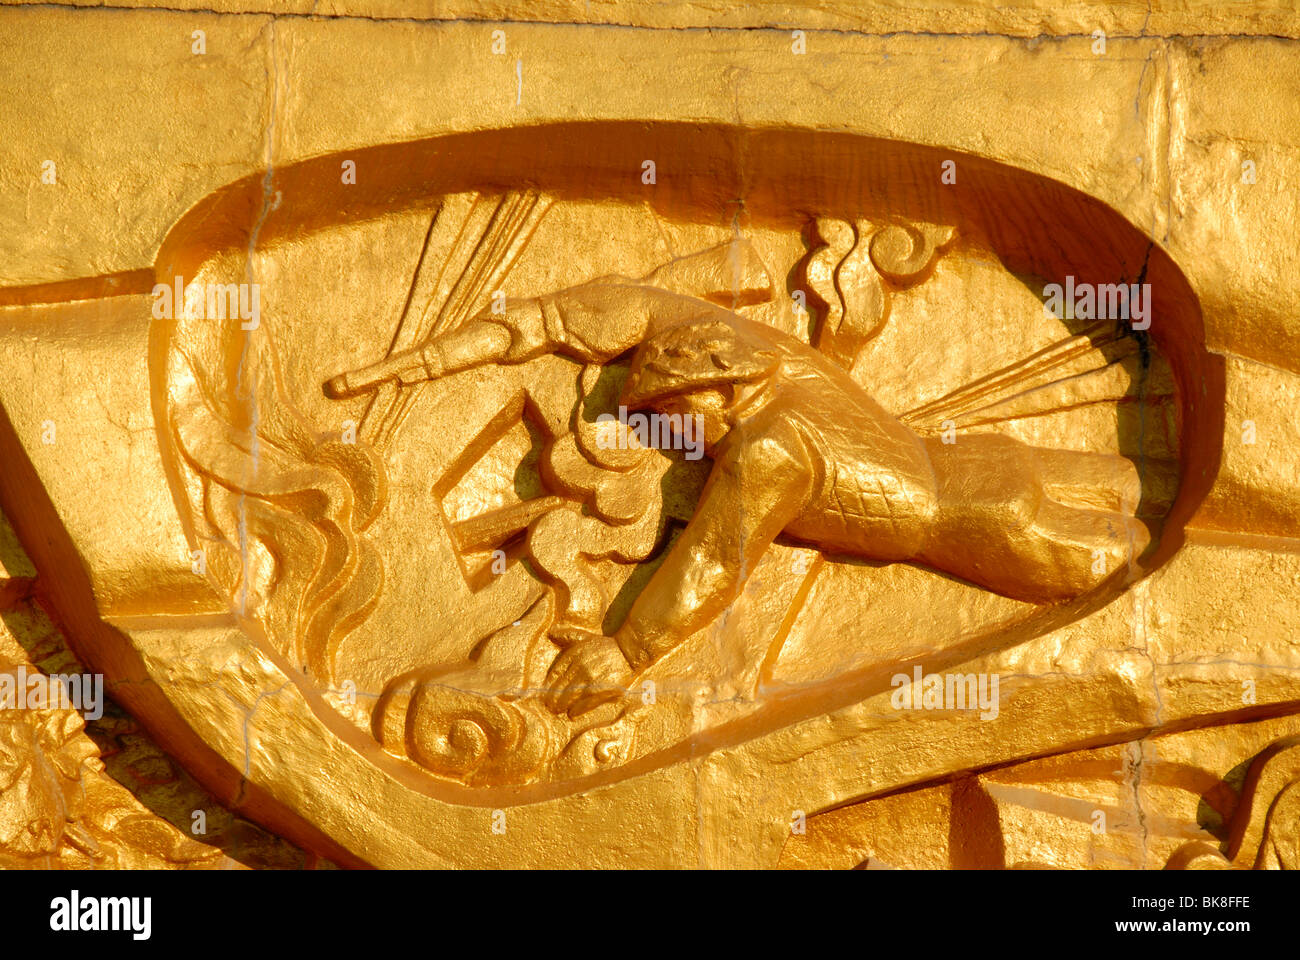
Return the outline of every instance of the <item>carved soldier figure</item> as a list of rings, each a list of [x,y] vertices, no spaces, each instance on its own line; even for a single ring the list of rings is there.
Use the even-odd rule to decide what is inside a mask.
[[[692,519],[612,637],[592,633],[566,646],[549,670],[547,703],[574,716],[620,694],[630,679],[721,613],[739,594],[750,571],[779,535],[828,551],[881,562],[918,562],[1016,599],[1045,603],[1074,597],[1094,587],[1143,552],[1150,536],[1133,514],[1141,487],[1132,463],[1118,456],[1041,450],[998,435],[967,435],[952,443],[920,437],[882,408],[842,368],[799,340],[711,303],[638,281],[609,278],[510,306],[502,315],[485,312],[461,329],[376,365],[332,379],[326,389],[334,397],[358,393],[394,378],[408,384],[488,363],[518,363],[551,351],[599,364],[637,347],[621,401],[628,408],[699,417],[713,467]],[[1073,487],[1079,492],[1072,505],[1052,498]]]

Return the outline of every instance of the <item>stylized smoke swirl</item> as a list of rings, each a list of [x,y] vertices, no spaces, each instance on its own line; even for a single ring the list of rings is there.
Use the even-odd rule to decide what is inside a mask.
[[[391,685],[376,710],[375,732],[387,749],[407,755],[429,771],[474,786],[524,782],[550,758],[553,736],[545,713],[514,701],[459,688],[453,676],[423,682],[416,680]]]

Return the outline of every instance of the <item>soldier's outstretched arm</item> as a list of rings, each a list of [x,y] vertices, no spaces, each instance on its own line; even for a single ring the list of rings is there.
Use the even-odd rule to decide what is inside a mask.
[[[333,377],[325,385],[326,394],[336,398],[352,396],[374,390],[387,380],[407,384],[430,380],[489,363],[521,362],[555,348],[545,331],[540,300],[514,301],[503,314],[483,313],[456,330],[430,338],[422,346],[398,353],[374,364]]]
[[[425,343],[358,370],[340,374],[325,383],[326,394],[341,398],[375,390],[382,382],[416,383],[488,363],[518,363],[548,352],[560,352],[588,363],[608,361],[664,327],[700,318],[720,308],[702,298],[722,298],[734,305],[759,303],[771,298],[771,279],[748,241],[733,241],[671,261],[640,280],[615,276],[603,277],[541,298],[507,301],[503,313],[489,307],[457,330],[431,337]]]
[[[541,298],[507,301],[503,313],[483,312],[459,329],[430,339],[422,346],[393,355],[380,362],[333,377],[324,387],[328,396],[340,398],[367,392],[390,380],[405,384],[430,380],[489,363],[520,363],[547,353],[560,353],[588,363],[604,362],[628,350],[660,329],[706,316],[709,312],[727,313],[712,304],[633,281],[610,279],[592,282]]]
[[[740,595],[746,579],[773,541],[803,509],[812,490],[814,475],[809,452],[800,436],[789,424],[778,422],[775,429],[756,437],[740,437],[718,456],[692,520],[637,599],[615,639],[634,671],[641,671],[712,620]]]

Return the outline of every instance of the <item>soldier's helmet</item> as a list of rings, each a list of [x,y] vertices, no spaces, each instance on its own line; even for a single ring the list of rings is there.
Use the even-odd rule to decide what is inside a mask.
[[[780,363],[780,352],[769,339],[763,336],[763,325],[739,317],[691,322],[671,327],[646,340],[637,350],[619,402],[631,409],[651,405],[666,398],[736,383],[757,381],[773,374]]]

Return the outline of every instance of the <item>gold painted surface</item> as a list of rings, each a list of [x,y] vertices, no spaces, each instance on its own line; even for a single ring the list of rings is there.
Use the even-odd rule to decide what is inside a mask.
[[[3,833],[0,837],[0,869],[189,869],[304,868],[329,864],[224,809],[147,736],[138,723],[110,702],[99,719],[84,720],[76,710],[56,707],[1,711],[0,781],[3,785]],[[0,617],[0,670],[10,677],[40,673],[47,676],[72,675],[84,672],[54,625],[34,603],[26,600],[6,606]]]
[[[6,131],[21,148],[1,158],[0,245],[3,668],[16,676],[100,673],[114,702],[92,721],[71,707],[6,709],[0,847],[5,866],[301,867],[588,866],[1285,868],[1296,865],[1300,818],[1300,464],[1292,409],[1300,393],[1296,245],[1275,226],[1296,203],[1300,86],[1294,23],[1278,5],[1050,5],[877,8],[831,3],[740,8],[628,3],[407,11],[342,3],[314,11],[224,2],[203,11],[4,6]],[[1079,312],[1050,309],[1048,287],[1068,283],[1100,294]],[[1133,316],[1116,316],[1117,283],[1132,291]]]

